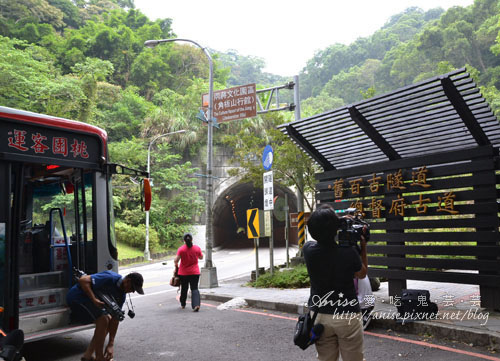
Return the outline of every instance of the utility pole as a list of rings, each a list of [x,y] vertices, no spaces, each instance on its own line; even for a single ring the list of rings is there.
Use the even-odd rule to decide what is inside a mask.
[[[299,246],[299,250],[295,258],[294,263],[302,263],[302,247],[305,240],[306,233],[304,217],[304,193],[303,195],[304,183],[303,174],[299,172],[297,176],[297,182],[298,184],[296,192],[297,198],[297,210],[299,217],[298,232],[299,239],[298,240]],[[294,76],[294,84],[295,82],[294,91],[295,115],[295,120],[297,121],[301,119],[300,101],[299,86],[299,76]]]
[[[213,196],[213,177],[212,173],[213,161],[213,128],[215,121],[213,117],[213,63],[212,58],[207,49],[191,39],[171,38],[172,39],[150,40],[145,41],[144,46],[152,48],[161,43],[174,42],[178,41],[191,43],[201,49],[204,53],[208,60],[209,66],[209,100],[207,118],[208,125],[207,138],[207,186],[206,209],[207,218],[206,223],[206,244],[205,267],[201,268],[200,285],[201,288],[210,288],[218,286],[217,273],[216,269],[213,265],[212,260],[213,236],[213,216],[212,212]]]
[[[295,75],[293,81],[281,86],[278,86],[265,89],[256,90],[256,94],[269,93],[267,104],[262,104],[258,96],[257,99],[257,106],[258,104],[257,113],[259,114],[268,113],[268,112],[285,110],[294,111],[295,115],[295,120],[300,120],[301,117],[299,86],[299,76]],[[297,201],[297,211],[304,216],[304,197],[303,193],[304,185],[303,175],[300,173],[297,180],[298,186],[296,191]],[[279,92],[282,89],[286,89],[290,90],[293,89],[294,93],[294,100],[293,104],[286,105],[282,106],[280,103]],[[299,234],[305,235],[305,222],[302,222],[302,229],[299,229]],[[300,249],[297,257],[294,258],[293,265],[298,259],[300,263],[301,251]],[[286,235],[286,242],[288,242],[289,233],[287,226]],[[288,212],[288,202],[287,200],[285,206]],[[273,104],[273,99],[275,99],[275,103]],[[288,220],[288,213],[287,211],[287,222]]]
[[[294,101],[295,107],[294,111],[295,115],[295,120],[297,121],[301,119],[300,99],[299,88],[299,78],[296,74],[294,77]],[[297,212],[304,212],[304,198],[303,191],[304,184],[303,175],[299,173],[298,178],[299,187],[297,187]]]

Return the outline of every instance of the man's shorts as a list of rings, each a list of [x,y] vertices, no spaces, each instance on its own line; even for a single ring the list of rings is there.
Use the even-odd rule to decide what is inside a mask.
[[[100,317],[109,314],[105,310],[97,307],[94,303],[89,300],[85,300],[82,302],[74,302],[70,305],[71,313],[71,321],[76,322],[83,324],[89,324],[94,323]]]
[[[324,330],[320,338],[315,344],[318,354],[317,358],[322,361],[337,361],[341,355],[343,361],[364,361],[362,316],[361,313],[348,314],[344,317],[336,317],[336,315],[318,313],[315,324],[323,324]]]

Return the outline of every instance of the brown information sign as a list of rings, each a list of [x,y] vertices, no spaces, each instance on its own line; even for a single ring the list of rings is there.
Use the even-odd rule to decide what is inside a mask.
[[[298,227],[298,213],[290,213],[290,227]],[[305,215],[305,223],[309,219],[310,213],[311,212],[305,212],[304,217]]]
[[[214,91],[213,96],[213,115],[216,119],[218,123],[222,122],[254,117],[257,115],[256,106],[256,84],[246,84],[248,85],[239,86],[222,90]],[[206,108],[208,105],[209,99],[208,94],[203,94],[202,99],[202,106]]]

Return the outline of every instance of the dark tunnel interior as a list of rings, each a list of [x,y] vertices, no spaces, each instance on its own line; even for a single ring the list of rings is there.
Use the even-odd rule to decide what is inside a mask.
[[[214,238],[214,247],[223,248],[251,248],[254,244],[253,239],[249,239],[247,233],[247,210],[255,208],[263,210],[263,193],[262,189],[256,188],[250,183],[238,183],[231,186],[222,193],[215,202],[213,210]],[[285,199],[285,193],[288,193],[288,199],[289,213],[297,212],[297,200],[295,194],[287,188],[274,185],[275,208],[273,214],[273,241],[274,247],[285,247],[285,213],[284,209]],[[289,245],[297,244],[297,236],[295,231],[290,232]],[[261,237],[259,244],[261,247],[269,246],[269,237]]]

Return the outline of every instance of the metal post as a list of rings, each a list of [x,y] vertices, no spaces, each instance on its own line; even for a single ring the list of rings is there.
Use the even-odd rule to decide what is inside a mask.
[[[210,68],[209,75],[209,95],[208,116],[207,139],[207,198],[206,211],[207,215],[206,238],[206,253],[205,268],[210,268],[213,266],[212,261],[213,234],[212,219],[213,186],[213,176],[212,172],[213,154],[213,81],[213,66],[211,57],[208,55]]]
[[[303,246],[305,242],[305,212],[298,212],[298,235],[299,251],[301,251]]]
[[[206,210],[207,215],[206,234],[206,244],[205,267],[201,268],[200,285],[201,288],[209,288],[218,286],[216,269],[213,265],[212,260],[213,234],[213,216],[212,212],[213,194],[213,177],[212,173],[213,151],[213,144],[212,136],[214,120],[213,119],[213,63],[212,58],[208,50],[193,40],[180,38],[171,38],[173,39],[150,40],[145,41],[144,45],[148,47],[153,47],[161,43],[180,41],[192,43],[203,51],[207,58],[209,63],[209,101],[207,119],[208,117],[207,146],[207,187]]]
[[[294,100],[295,108],[294,112],[296,121],[301,119],[300,99],[299,88],[299,77],[297,74],[294,78]],[[304,212],[304,196],[302,191],[304,182],[302,174],[298,174],[298,181],[299,187],[297,187],[297,212]]]
[[[296,191],[297,199],[297,210],[300,215],[300,212],[304,212],[304,196],[303,191],[304,185],[303,174],[299,173],[297,176],[297,180],[298,186]],[[294,78],[294,93],[295,115],[295,121],[300,120],[301,116],[300,102],[299,85],[299,77],[297,74]],[[298,229],[299,235],[299,250],[297,256],[302,257],[302,248],[300,243],[301,239],[301,235],[305,235],[305,229],[302,229],[302,234],[300,225]]]
[[[213,265],[212,260],[213,234],[213,215],[212,211],[213,197],[213,177],[212,173],[213,161],[213,127],[214,123],[213,114],[213,64],[211,56],[205,48],[203,49],[209,61],[209,94],[208,117],[207,146],[207,198],[206,211],[207,215],[206,230],[206,253],[205,266],[201,271],[201,276],[200,287],[207,288],[218,287],[218,283],[216,269]]]
[[[288,199],[288,195],[285,191],[285,205],[284,209],[285,213],[285,234],[286,254],[286,268],[289,268],[289,218],[289,214]]]
[[[145,215],[146,229],[144,256],[144,259],[147,261],[151,260],[149,246],[149,210],[147,210]],[[150,173],[150,152],[152,141],[151,141],[148,146],[147,161],[147,169],[148,179],[150,179],[151,178]]]
[[[295,115],[295,120],[300,120],[301,116],[300,102],[299,85],[299,76],[295,74],[294,79],[294,103],[295,107],[294,111]]]
[[[259,249],[259,238],[254,238],[255,251],[256,255],[256,265],[255,276],[255,280],[257,280],[259,275],[259,257],[258,253]]]
[[[273,209],[272,209],[268,212],[270,212],[270,228],[271,232],[269,241],[270,261],[270,274],[273,275],[274,273],[274,258],[273,249],[274,245],[273,232]]]

